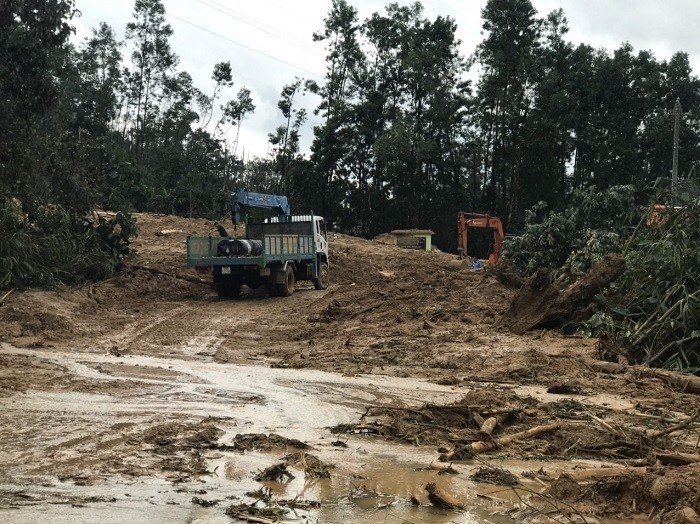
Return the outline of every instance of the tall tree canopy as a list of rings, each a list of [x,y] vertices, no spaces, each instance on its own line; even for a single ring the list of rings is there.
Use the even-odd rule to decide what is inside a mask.
[[[511,232],[525,224],[526,210],[543,200],[551,210],[565,205],[581,190],[629,184],[640,199],[651,182],[670,173],[673,130],[672,107],[678,99],[684,110],[680,141],[680,174],[686,177],[700,160],[700,80],[692,72],[688,54],[681,50],[664,60],[627,42],[612,51],[569,42],[565,12],[537,13],[530,0],[488,0],[482,10],[483,40],[469,57],[461,56],[456,20],[450,17],[426,18],[422,5],[391,3],[362,21],[349,0],[333,0],[322,25],[310,38],[325,45],[327,71],[322,82],[291,78],[280,89],[277,126],[269,131],[269,156],[244,160],[239,142],[242,128],[258,104],[250,89],[236,84],[237,72],[230,61],[213,62],[209,84],[197,86],[189,72],[179,69],[163,0],[135,0],[133,14],[123,33],[102,22],[83,43],[71,44],[73,0],[7,0],[0,5],[0,187],[4,196],[18,197],[27,210],[46,204],[62,205],[83,213],[95,206],[219,217],[225,212],[227,193],[240,186],[287,193],[297,211],[314,211],[335,220],[348,232],[368,236],[405,226],[434,228],[436,245],[448,250],[455,247],[454,219],[459,210],[499,214]],[[304,133],[310,133],[301,99],[316,96],[316,118],[309,155],[302,148]]]

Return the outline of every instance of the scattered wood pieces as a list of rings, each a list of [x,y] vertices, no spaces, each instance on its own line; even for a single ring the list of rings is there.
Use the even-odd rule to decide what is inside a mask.
[[[308,510],[313,508],[317,508],[321,506],[321,502],[314,500],[304,500],[297,497],[291,499],[286,499],[278,500],[277,503],[278,505],[286,507],[293,509],[299,509]]]
[[[664,465],[681,466],[696,463],[700,463],[700,455],[676,452],[654,452],[654,458]]]
[[[452,463],[448,464],[444,464],[433,462],[432,461],[427,469],[438,471],[438,474],[442,475],[443,474],[451,474],[456,475],[460,472],[452,467]]]
[[[499,423],[498,417],[493,416],[484,420],[480,428],[478,435],[481,440],[486,440],[490,439],[493,431]]]
[[[1,297],[0,298],[0,305],[4,302],[6,298],[10,296],[14,291],[16,289],[12,288],[14,289],[11,289],[7,292]]]
[[[285,482],[293,479],[294,475],[287,470],[287,465],[284,463],[280,463],[271,466],[265,469],[254,476],[254,480],[259,482],[266,481],[270,481]]]
[[[288,455],[284,457],[285,462],[289,465],[302,469],[305,473],[306,478],[330,478],[330,469],[334,468],[335,466],[331,464],[327,464],[323,462],[314,455],[307,453],[303,451],[299,451]]]
[[[308,445],[296,439],[292,439],[273,433],[267,435],[263,433],[247,433],[243,434],[236,434],[232,441],[232,449],[239,451],[248,451],[256,449],[262,450],[287,449],[294,449],[301,450],[312,449]]]
[[[515,441],[526,440],[538,436],[556,431],[561,427],[561,423],[557,422],[552,424],[537,426],[528,430],[513,434],[500,437],[490,441],[486,441],[474,442],[467,446],[474,455],[482,452],[491,451],[507,445]],[[455,460],[453,451],[440,456],[440,460],[444,461]]]
[[[611,433],[623,439],[628,438],[622,432],[614,428],[609,424],[591,413],[587,413],[590,419],[596,422],[602,426],[606,429]]]
[[[509,444],[515,441],[525,440],[556,431],[561,427],[561,423],[557,422],[552,424],[537,426],[527,430],[513,434],[500,437],[491,442],[476,442],[471,445],[472,449],[478,453],[495,449]]]
[[[700,394],[700,377],[676,371],[661,369],[650,368],[640,365],[628,366],[616,363],[600,361],[592,359],[587,359],[583,362],[592,370],[611,374],[618,374],[633,373],[641,377],[657,378],[681,391],[685,393]]]
[[[687,427],[697,420],[700,415],[700,410],[696,410],[694,414],[678,424],[665,429],[654,433],[647,437],[653,440],[669,434],[683,429]]]
[[[280,509],[277,513],[270,509],[261,509],[251,505],[241,504],[239,505],[233,505],[228,508],[225,513],[227,515],[247,522],[259,524],[276,524],[281,516],[288,511]],[[280,511],[284,513],[279,513]]]

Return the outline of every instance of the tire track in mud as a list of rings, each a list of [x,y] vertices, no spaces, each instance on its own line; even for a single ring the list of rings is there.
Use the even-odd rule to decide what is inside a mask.
[[[161,327],[163,323],[167,322],[188,309],[188,305],[182,305],[163,313],[159,314],[155,317],[151,316],[142,317],[126,325],[121,327],[119,332],[110,334],[100,340],[97,345],[109,345],[116,346],[121,350],[127,350],[133,347],[136,343]]]

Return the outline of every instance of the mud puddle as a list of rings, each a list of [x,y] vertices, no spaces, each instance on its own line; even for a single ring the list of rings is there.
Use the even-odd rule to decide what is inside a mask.
[[[419,380],[372,375],[349,377],[311,370],[278,369],[166,358],[18,349],[3,344],[0,355],[46,361],[64,369],[73,382],[89,384],[88,391],[28,390],[0,402],[3,450],[0,460],[0,519],[7,523],[46,520],[54,522],[231,522],[224,512],[230,504],[250,503],[262,496],[277,500],[321,503],[319,507],[288,510],[285,519],[315,522],[507,522],[504,514],[518,497],[512,489],[478,486],[468,477],[481,463],[455,465],[459,475],[442,475],[428,467],[435,459],[435,448],[390,443],[366,435],[332,435],[327,428],[356,420],[368,405],[413,406],[426,401],[445,403],[459,399],[465,392]],[[229,447],[236,434],[275,433],[308,444],[308,453],[332,467],[329,478],[309,478],[299,465],[288,468],[293,477],[285,482],[254,481],[255,474],[281,461],[289,449],[238,452]],[[455,512],[430,507],[424,487],[431,482],[463,501],[467,510]],[[488,460],[490,464],[505,465],[517,472],[558,465],[533,461],[520,465]],[[199,440],[206,429],[216,433],[202,445]],[[524,483],[532,491],[541,491],[541,485]],[[411,496],[418,498],[420,506],[411,505]]]

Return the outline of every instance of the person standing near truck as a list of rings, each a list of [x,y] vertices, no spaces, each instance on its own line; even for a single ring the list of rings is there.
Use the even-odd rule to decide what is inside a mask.
[[[217,222],[214,222],[214,225],[218,232],[221,237],[230,237],[227,231],[224,226]]]

